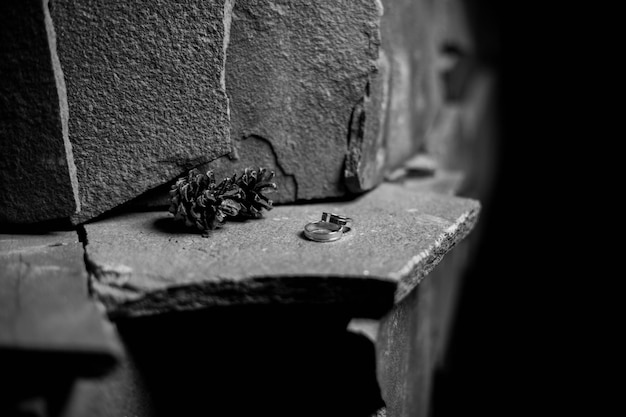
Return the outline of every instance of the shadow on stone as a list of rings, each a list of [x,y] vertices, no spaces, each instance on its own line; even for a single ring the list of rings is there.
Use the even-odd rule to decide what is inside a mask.
[[[2,369],[2,377],[0,381],[0,416],[15,417],[50,416],[59,416],[70,398],[71,390],[75,380],[78,376],[92,378],[101,376],[115,365],[115,361],[109,355],[52,352],[44,349],[38,350],[14,350],[0,349],[0,369]]]
[[[153,224],[154,227],[157,231],[170,234],[191,233],[195,234],[200,233],[196,228],[188,227],[182,222],[175,221],[173,217],[169,216],[156,219]]]
[[[200,234],[203,233],[194,226],[186,226],[184,222],[180,221],[175,221],[173,217],[165,212],[164,217],[156,219],[153,223],[154,229],[160,232],[171,234],[189,233],[192,234]],[[235,217],[229,217],[226,223],[237,223],[252,222],[262,220],[264,218],[255,219],[257,218],[247,218],[240,216]],[[211,233],[219,232],[223,228],[218,228],[210,232]]]
[[[11,234],[34,235],[46,235],[56,231],[68,231],[75,230],[75,226],[71,225],[69,218],[56,219],[26,224],[26,223],[21,224],[15,223],[6,223],[0,222],[0,230],[2,234]]]
[[[383,405],[375,374],[375,354],[373,344],[366,337],[345,331],[350,317],[337,308],[301,306],[259,306],[255,307],[219,308],[189,313],[181,313],[118,321],[119,332],[145,381],[158,416],[185,415],[228,415],[369,416]]]

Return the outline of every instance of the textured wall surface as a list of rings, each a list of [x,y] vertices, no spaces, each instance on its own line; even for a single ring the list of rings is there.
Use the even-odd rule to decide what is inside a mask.
[[[58,0],[53,3],[52,16],[58,38],[58,53],[66,80],[69,109],[69,136],[74,148],[82,207],[74,221],[89,219],[173,178],[191,167],[230,152],[228,116],[228,102],[224,87],[225,52],[228,35],[228,5],[224,1],[212,2],[201,1],[175,2],[161,0],[151,1]]]
[[[245,158],[255,153],[255,148],[248,138],[253,136],[267,140],[276,159],[275,170],[292,176],[296,190],[288,200],[321,198],[341,195],[346,192],[342,182],[344,160],[347,152],[351,113],[366,94],[369,79],[375,71],[380,41],[379,23],[382,10],[375,0],[309,2],[305,0],[289,1],[257,1],[245,0],[235,2],[226,69],[226,84],[231,103],[231,136],[238,154]]]
[[[70,216],[80,207],[72,151],[67,135],[67,109],[63,76],[56,55],[55,35],[47,8],[47,0],[32,0],[26,1],[8,0],[0,3],[0,222],[27,223]]]
[[[10,82],[4,82],[6,117],[12,120],[4,137],[32,137],[39,126],[52,132],[47,142],[55,144],[56,153],[46,161],[57,160],[55,187],[38,188],[63,190],[43,215],[25,215],[16,220],[28,222],[72,214],[76,224],[90,219],[174,179],[194,167],[215,170],[218,178],[248,166],[265,166],[274,170],[283,186],[275,200],[280,203],[334,197],[370,190],[381,182],[386,171],[397,166],[419,150],[436,149],[437,138],[450,123],[444,108],[443,52],[449,39],[463,39],[463,32],[455,33],[454,1],[362,0],[321,2],[253,0],[173,3],[164,0],[131,2],[95,0],[57,0],[51,8],[52,21],[42,18],[48,10],[44,3],[29,3],[31,12],[17,12],[17,17],[37,27],[21,36],[25,26],[3,28],[4,55],[40,61],[21,84],[38,86],[18,95]],[[45,175],[33,169],[31,182],[6,180],[12,207],[24,205],[23,190]],[[20,166],[38,167],[33,147],[11,144],[11,153],[28,155]],[[15,53],[26,50],[21,37],[49,45],[49,50],[31,48],[32,55]],[[6,160],[4,170],[19,178],[25,170]],[[58,98],[44,93],[47,78],[55,81]],[[50,201],[50,192],[28,193],[31,201]],[[47,116],[41,124],[32,115],[38,105]],[[8,63],[22,69],[27,63]],[[67,170],[69,182],[58,173]],[[6,72],[20,74],[9,66]]]

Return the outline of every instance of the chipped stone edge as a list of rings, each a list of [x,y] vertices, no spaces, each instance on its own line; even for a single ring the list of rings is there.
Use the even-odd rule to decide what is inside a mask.
[[[103,305],[110,319],[137,317],[180,311],[188,311],[220,306],[286,304],[318,304],[322,305],[342,304],[348,306],[354,317],[371,318],[381,318],[393,305],[403,300],[432,270],[452,248],[469,234],[478,220],[481,205],[478,201],[471,200],[475,206],[465,212],[428,248],[417,254],[399,270],[384,277],[366,277],[302,276],[295,280],[293,276],[250,277],[242,281],[197,282],[153,289],[140,288],[133,285],[131,280],[132,270],[122,265],[99,264],[89,257],[88,243],[85,247],[85,260],[89,274],[90,295]],[[386,291],[390,293],[389,301],[381,299],[380,293]]]
[[[451,225],[446,229],[442,235],[432,245],[415,256],[400,270],[389,275],[389,278],[397,281],[398,285],[395,296],[395,302],[396,304],[403,300],[433,269],[454,246],[465,238],[473,228],[478,220],[481,207],[479,201],[473,200],[476,206],[463,214]]]
[[[366,182],[360,169],[364,161],[362,153],[365,146],[366,132],[366,118],[374,116],[367,113],[372,98],[371,94],[372,84],[375,78],[381,76],[381,67],[386,65],[386,56],[382,47],[381,35],[381,27],[384,8],[381,0],[376,0],[372,2],[376,8],[378,20],[375,31],[370,39],[371,57],[371,69],[368,75],[363,94],[352,108],[347,128],[346,141],[346,148],[343,167],[343,176],[342,183],[350,193],[359,194],[373,188],[383,180],[382,170],[384,166],[376,167],[379,172],[378,179],[371,183]],[[379,146],[379,151],[385,151],[384,144],[386,140],[383,127],[386,122],[387,106],[386,99],[387,91],[385,91],[381,111],[383,116],[377,137],[373,138]],[[385,87],[388,80],[381,81]]]
[[[274,277],[250,277],[244,281],[198,282],[173,286],[152,290],[140,290],[130,286],[124,281],[114,284],[119,277],[115,272],[110,276],[110,270],[101,268],[94,270],[91,262],[90,280],[91,294],[104,306],[110,319],[130,318],[224,306],[261,305],[297,305],[302,304],[326,306],[341,305],[356,317],[373,318],[381,318],[393,305],[393,298],[396,288],[396,282],[386,279],[365,279],[361,277],[325,277],[315,276],[294,278],[290,276]]]

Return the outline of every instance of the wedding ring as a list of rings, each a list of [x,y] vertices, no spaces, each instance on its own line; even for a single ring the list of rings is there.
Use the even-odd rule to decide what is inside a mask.
[[[352,222],[352,218],[337,214],[333,213],[323,212],[321,220],[324,222],[334,223],[342,227],[343,232],[347,232],[351,229],[346,225]]]
[[[343,233],[343,227],[335,223],[328,222],[324,221],[319,221],[306,224],[304,228],[304,232],[305,236],[311,240],[322,242],[328,242],[335,241],[341,238]]]

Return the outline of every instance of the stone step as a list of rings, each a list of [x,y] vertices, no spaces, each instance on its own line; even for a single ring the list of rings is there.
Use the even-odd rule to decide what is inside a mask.
[[[132,306],[117,317],[116,323],[126,354],[120,366],[104,378],[97,380],[79,380],[68,399],[68,406],[62,417],[134,415],[142,416],[209,413],[217,415],[246,415],[267,413],[273,415],[329,415],[354,416],[413,415],[427,409],[426,397],[432,374],[432,359],[440,348],[437,335],[444,331],[449,287],[456,279],[446,262],[470,240],[466,239],[456,246],[424,280],[380,319],[350,319],[356,313],[341,302],[324,304],[320,299],[308,303],[256,303],[253,294],[236,305],[234,298],[226,308],[206,308],[185,312],[170,309],[171,314],[151,314],[143,318],[132,315]],[[479,210],[476,202],[460,199],[433,199],[431,191],[449,195],[460,186],[460,174],[438,170],[431,176],[415,178],[409,168],[386,193],[378,196],[380,212],[392,223],[401,215],[406,217],[415,215],[405,209],[421,207],[425,213],[439,213],[443,218],[454,219],[465,210]],[[226,226],[253,227],[257,223],[278,222],[277,207],[261,220],[245,223],[231,223]],[[185,231],[197,245],[210,244],[217,235],[204,239]],[[320,205],[293,206],[305,213],[316,213]],[[362,231],[368,220],[359,215],[359,221],[349,233]],[[377,293],[375,288],[371,300],[392,298],[391,292]],[[132,227],[120,240],[130,241],[127,236],[134,232],[138,236],[147,231]],[[349,203],[330,203],[326,206],[335,209],[355,207]],[[384,214],[393,203],[385,198],[396,196],[397,210]],[[240,251],[247,245],[231,238],[230,245]],[[416,200],[422,194],[423,204],[403,204],[402,199]],[[419,404],[404,407],[415,395],[409,392],[418,392]],[[342,240],[333,243],[319,244],[333,252]],[[314,242],[302,248],[313,256],[321,256],[312,250]],[[258,258],[259,268],[271,261],[271,257]],[[168,216],[153,212],[157,223]],[[332,284],[339,286],[342,278],[338,277]],[[451,202],[453,207],[446,211],[443,206]],[[370,202],[365,205],[373,209],[377,203]],[[227,235],[233,232],[225,229],[219,232]],[[391,189],[404,195],[398,198]],[[302,274],[310,267],[303,265]],[[101,222],[87,226],[88,230]]]
[[[37,235],[21,234],[0,234],[0,367],[3,371],[2,382],[6,382],[13,369],[23,377],[37,379],[44,376],[36,374],[52,367],[63,375],[76,375],[91,376],[104,374],[114,366],[120,355],[120,348],[112,326],[104,319],[102,310],[88,297],[87,274],[83,258],[83,249],[76,232],[68,231]]]
[[[477,220],[480,207],[478,201],[422,191],[408,180],[401,184],[386,183],[353,201],[277,206],[262,219],[228,223],[207,238],[174,222],[168,212],[127,213],[85,225],[87,239],[86,254],[94,296],[102,302],[111,318],[133,317],[218,306],[273,304],[311,304],[341,306],[353,317],[380,317],[408,294],[451,248],[468,234]],[[308,240],[303,234],[303,225],[320,219],[322,213],[331,211],[354,218],[350,231],[334,242],[321,243]]]

